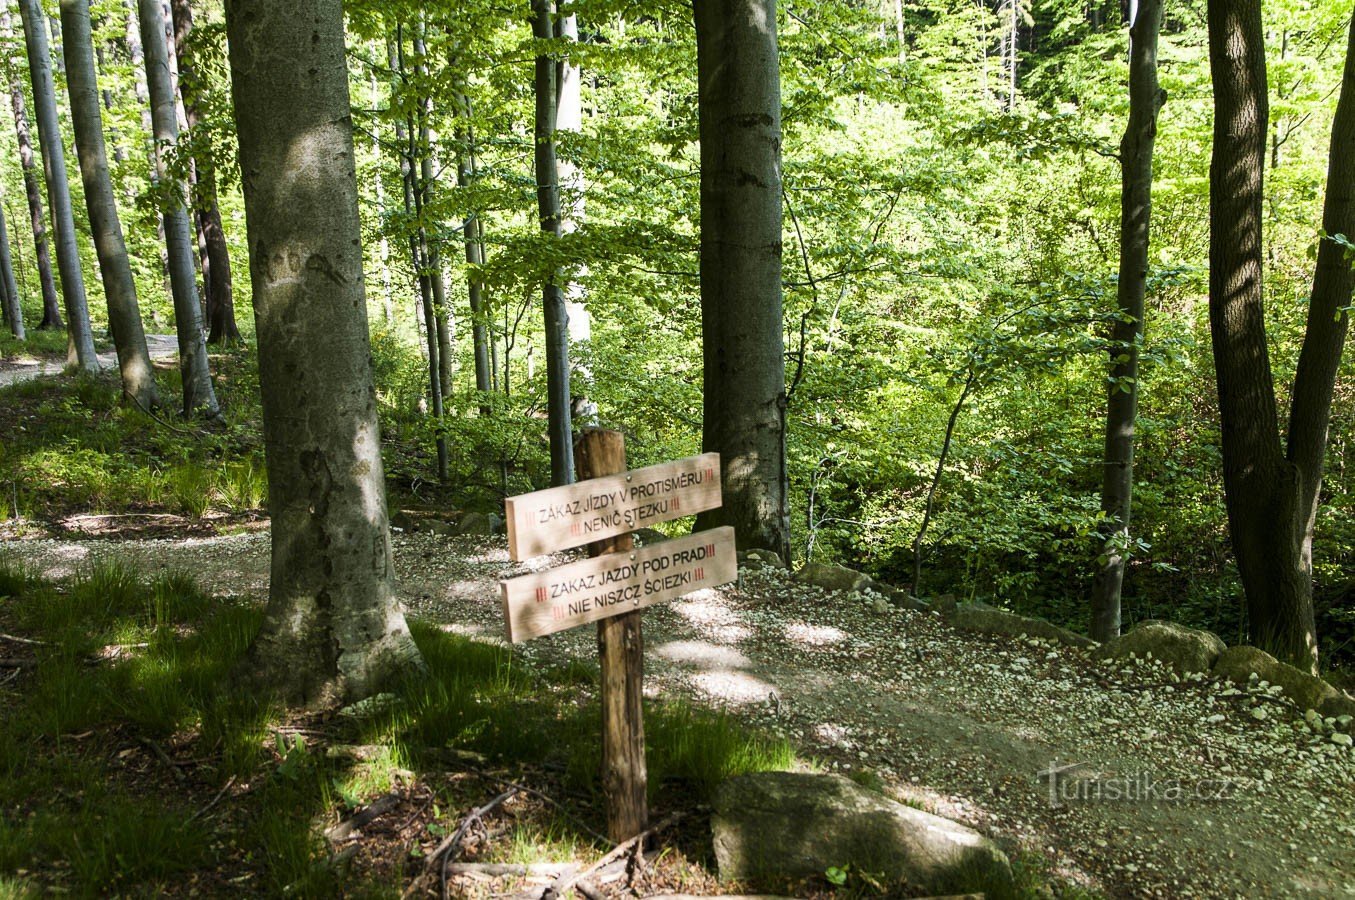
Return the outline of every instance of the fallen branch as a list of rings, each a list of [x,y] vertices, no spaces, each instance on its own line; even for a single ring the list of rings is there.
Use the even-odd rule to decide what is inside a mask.
[[[450,864],[447,868],[448,877],[463,875],[484,876],[493,878],[506,877],[545,877],[556,878],[566,871],[579,869],[577,864],[561,863],[506,864],[502,863],[460,863]]]
[[[237,780],[237,776],[232,775],[225,784],[210,802],[189,817],[185,824],[190,823],[203,816],[213,808],[218,803]]]
[[[185,776],[177,764],[158,743],[147,738],[142,737],[137,740],[151,750],[158,759],[168,768],[175,780],[181,782],[185,780]]]
[[[0,633],[0,640],[4,640],[9,642],[33,646],[49,646],[49,642],[38,640],[25,638],[4,633]]]
[[[435,851],[428,861],[427,867],[431,867],[441,856],[441,863],[439,879],[439,895],[445,900],[448,896],[447,889],[447,867],[453,860],[453,849],[459,854],[460,843],[465,834],[475,823],[519,792],[517,788],[513,787],[497,796],[485,805],[471,811],[454,834],[442,843]]]
[[[559,878],[543,892],[542,897],[560,896],[581,881],[587,879],[613,862],[619,859],[636,847],[642,847],[645,840],[670,826],[682,817],[683,813],[679,812],[668,817],[655,826],[645,830],[633,837],[616,845],[611,851],[587,869],[578,874]]]
[[[393,792],[382,796],[357,813],[326,830],[323,837],[334,843],[348,839],[361,828],[398,806],[403,797]]]

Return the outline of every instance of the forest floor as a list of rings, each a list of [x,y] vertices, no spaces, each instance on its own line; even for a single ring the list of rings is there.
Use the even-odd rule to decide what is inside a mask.
[[[65,365],[64,355],[36,354],[25,354],[0,358],[0,388],[41,376],[60,373]],[[177,337],[173,335],[147,334],[146,339],[150,356],[153,361],[167,359],[177,356]],[[96,354],[103,368],[117,368],[116,352],[108,348]]]
[[[751,725],[784,735],[824,769],[844,771],[893,795],[971,825],[1018,853],[1039,859],[1058,883],[1112,896],[1199,897],[1355,896],[1355,751],[1302,731],[1302,712],[1210,679],[1180,680],[1151,662],[1113,668],[1092,662],[1080,651],[1027,639],[993,639],[956,631],[934,614],[897,610],[877,614],[852,597],[792,583],[781,570],[744,570],[738,583],[646,611],[647,693],[722,708]],[[494,643],[503,632],[497,580],[549,562],[511,563],[502,538],[458,538],[422,533],[394,535],[398,587],[411,613],[445,630]],[[185,568],[213,593],[260,599],[267,590],[269,537],[265,529],[226,535],[127,540],[9,539],[0,550],[51,577],[68,577],[98,559],[123,558],[147,572]],[[582,627],[513,648],[528,669],[596,658],[594,632]],[[1078,777],[1050,778],[1050,770],[1076,771]]]

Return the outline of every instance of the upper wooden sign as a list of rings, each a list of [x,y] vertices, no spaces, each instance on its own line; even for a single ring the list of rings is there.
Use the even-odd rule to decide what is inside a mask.
[[[719,453],[708,453],[618,474],[539,491],[507,499],[505,505],[510,558],[516,561],[601,540],[721,506],[721,481]]]
[[[628,552],[608,553],[548,570],[501,581],[504,616],[510,642],[519,642],[642,608],[702,589],[730,582],[738,578],[734,530],[730,527],[720,527],[681,538],[665,541]]]

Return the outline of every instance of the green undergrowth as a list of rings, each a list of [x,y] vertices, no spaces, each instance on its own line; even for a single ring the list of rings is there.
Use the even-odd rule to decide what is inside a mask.
[[[215,382],[226,423],[210,425],[185,420],[176,413],[180,395],[177,370],[169,366],[157,369],[157,380],[165,407],[153,416],[123,401],[117,372],[35,378],[0,389],[0,431],[7,436],[0,446],[0,482],[7,516],[52,520],[71,513],[94,514],[149,512],[201,517],[209,511],[240,514],[263,510],[267,497],[255,363],[247,350],[238,349],[214,356]]]
[[[581,661],[531,670],[505,648],[487,645],[414,621],[412,628],[429,670],[392,686],[384,712],[365,718],[301,719],[242,689],[232,679],[263,619],[258,605],[211,597],[185,572],[145,573],[113,558],[92,560],[71,577],[54,581],[0,557],[0,633],[38,643],[0,643],[0,657],[24,657],[23,669],[0,668],[0,899],[66,890],[80,896],[189,892],[303,896],[398,895],[409,859],[338,863],[323,829],[383,793],[409,791],[412,779],[433,795],[423,812],[429,841],[450,833],[465,812],[502,789],[480,770],[536,785],[566,800],[516,814],[511,830],[486,851],[485,858],[525,861],[595,856],[602,848],[591,834],[603,828],[597,773],[599,716],[595,698],[596,669]],[[676,797],[689,806],[730,774],[793,765],[794,753],[786,742],[751,733],[726,716],[685,705],[654,704],[646,711],[651,785],[659,806]]]
[[[66,359],[68,335],[64,329],[49,329],[41,330],[31,326],[26,331],[25,341],[18,341],[7,328],[0,329],[0,360],[32,358],[40,358],[59,361]],[[3,887],[0,887],[0,898],[4,898]]]

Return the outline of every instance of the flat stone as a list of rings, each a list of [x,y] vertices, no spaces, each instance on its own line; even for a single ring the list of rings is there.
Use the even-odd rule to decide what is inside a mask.
[[[1186,627],[1173,622],[1149,620],[1140,623],[1128,632],[1104,644],[1093,653],[1093,657],[1099,659],[1125,659],[1132,656],[1159,660],[1166,663],[1179,674],[1209,671],[1225,648],[1224,642],[1211,632]]]
[[[848,866],[901,883],[913,891],[991,891],[1003,895],[1011,889],[1012,875],[1007,858],[991,841],[964,825],[900,804],[838,775],[782,772],[763,772],[730,779],[717,790],[713,823],[715,854],[722,880],[781,879],[820,875],[829,867]]]
[[[1099,646],[1095,641],[1040,619],[1022,616],[982,604],[966,603],[958,605],[950,617],[950,623],[959,629],[987,634],[1013,636],[1027,635],[1053,641],[1064,645],[1086,649]]]
[[[792,575],[792,580],[801,583],[808,584],[831,590],[849,592],[860,591],[872,586],[874,582],[868,575],[846,567],[819,563],[809,563]]]
[[[465,515],[456,526],[455,534],[463,536],[487,536],[495,533],[495,525],[490,516],[477,512],[470,512]]]
[[[1336,689],[1323,680],[1282,662],[1258,648],[1247,645],[1226,648],[1219,656],[1212,669],[1214,674],[1245,685],[1256,679],[1280,686],[1284,694],[1301,709],[1314,709],[1327,715],[1324,704],[1340,696]]]

